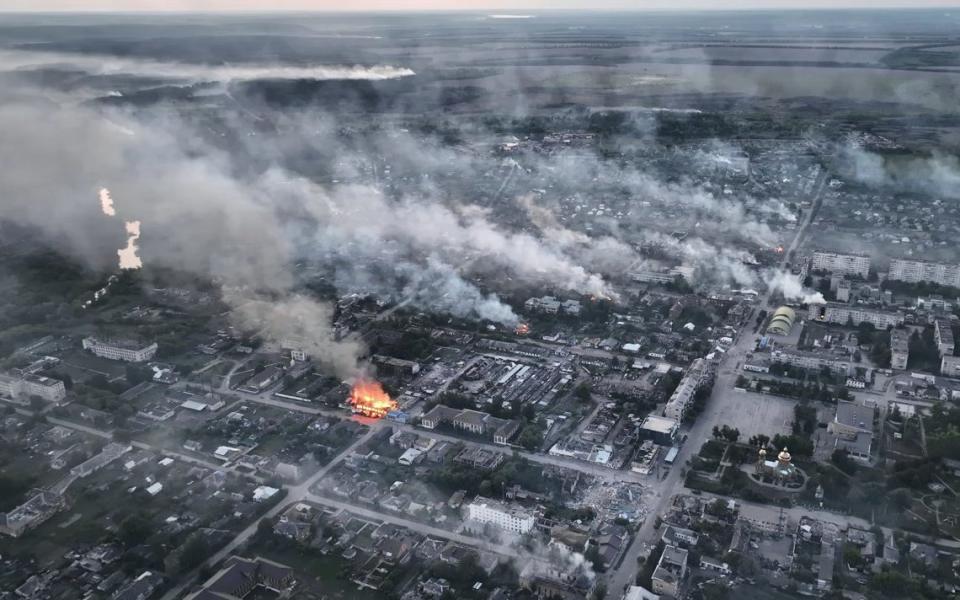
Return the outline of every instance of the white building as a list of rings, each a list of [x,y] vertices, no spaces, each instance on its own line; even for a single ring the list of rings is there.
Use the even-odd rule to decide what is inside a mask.
[[[144,346],[138,343],[130,341],[101,341],[92,337],[82,339],[82,347],[100,357],[115,360],[119,360],[136,363],[149,361],[155,356],[158,346],[154,343]]]
[[[888,278],[892,280],[901,281],[910,283],[929,282],[947,286],[960,287],[960,265],[930,262],[920,260],[898,259],[891,259]]]
[[[483,497],[477,496],[467,507],[467,518],[477,523],[490,524],[500,529],[520,534],[526,533],[533,529],[535,521],[534,515],[519,508],[506,505],[500,502]]]
[[[945,355],[942,357],[941,368],[941,375],[948,377],[960,377],[960,357],[949,355]]]
[[[846,376],[852,374],[852,364],[847,356],[843,355],[792,350],[777,349],[770,354],[773,362],[814,371],[818,371],[825,368],[832,372]]]
[[[0,374],[0,395],[14,400],[24,401],[33,396],[37,396],[48,402],[57,403],[63,400],[66,396],[66,388],[62,381],[34,374],[28,374],[20,376]]]
[[[893,329],[891,332],[890,342],[891,356],[891,368],[901,370],[906,370],[909,356],[909,335],[906,330],[898,329]]]
[[[868,277],[870,265],[870,260],[869,256],[856,254],[848,254],[818,251],[813,254],[812,263],[812,267],[814,271],[825,271],[839,274],[857,276],[864,278]]]
[[[863,322],[871,323],[876,329],[885,329],[891,326],[895,327],[904,323],[905,317],[901,312],[892,313],[864,308],[853,305],[833,303],[828,303],[824,305],[813,304],[809,306],[808,318],[815,321],[835,323],[845,325],[852,322],[854,327]]]
[[[694,396],[703,383],[706,376],[707,364],[705,360],[701,358],[695,360],[668,401],[664,409],[664,416],[681,422],[691,406]]]
[[[653,593],[678,597],[680,589],[687,571],[688,550],[669,545],[664,548],[657,566],[652,575],[652,582]]]
[[[935,340],[940,356],[953,355],[955,344],[952,328],[950,321],[946,319],[939,318],[935,320]]]

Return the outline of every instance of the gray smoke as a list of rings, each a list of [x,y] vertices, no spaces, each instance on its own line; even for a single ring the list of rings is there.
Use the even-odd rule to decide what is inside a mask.
[[[847,143],[840,151],[841,165],[855,181],[872,186],[892,189],[897,191],[926,193],[949,199],[960,199],[960,160],[957,156],[936,152],[927,157],[905,156],[897,154],[886,156],[867,150],[855,143]]]

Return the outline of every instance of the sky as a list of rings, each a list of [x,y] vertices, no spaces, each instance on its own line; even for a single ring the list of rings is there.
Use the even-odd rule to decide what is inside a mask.
[[[396,10],[536,10],[563,9],[616,10],[801,9],[889,8],[899,7],[920,8],[943,8],[960,7],[960,0],[352,0],[348,2],[341,0],[0,0],[0,11],[161,11],[168,12],[213,11],[267,11],[292,10],[337,11]]]

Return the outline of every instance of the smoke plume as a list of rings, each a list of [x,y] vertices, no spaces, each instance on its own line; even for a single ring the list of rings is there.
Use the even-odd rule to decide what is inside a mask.
[[[117,57],[111,55],[24,51],[9,51],[0,51],[0,66],[8,70],[17,70],[67,67],[81,70],[94,75],[125,74],[148,78],[155,78],[195,82],[211,82],[246,81],[259,79],[318,80],[383,80],[400,78],[416,75],[411,69],[391,66],[359,66],[321,65],[300,67],[281,65],[254,64],[248,65],[220,65],[157,61]]]
[[[826,301],[821,293],[812,291],[804,288],[802,283],[796,275],[782,270],[777,271],[773,270],[765,273],[765,278],[768,288],[773,291],[778,292],[788,301],[798,301],[804,304],[825,304]]]

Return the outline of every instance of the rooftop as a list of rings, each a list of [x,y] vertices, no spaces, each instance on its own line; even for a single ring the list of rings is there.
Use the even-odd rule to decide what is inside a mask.
[[[837,411],[835,421],[840,424],[845,426],[872,431],[873,427],[874,409],[851,402],[839,402],[837,406]]]
[[[659,433],[670,434],[674,432],[678,426],[678,422],[674,419],[660,416],[651,415],[645,418],[641,426],[642,429]]]

